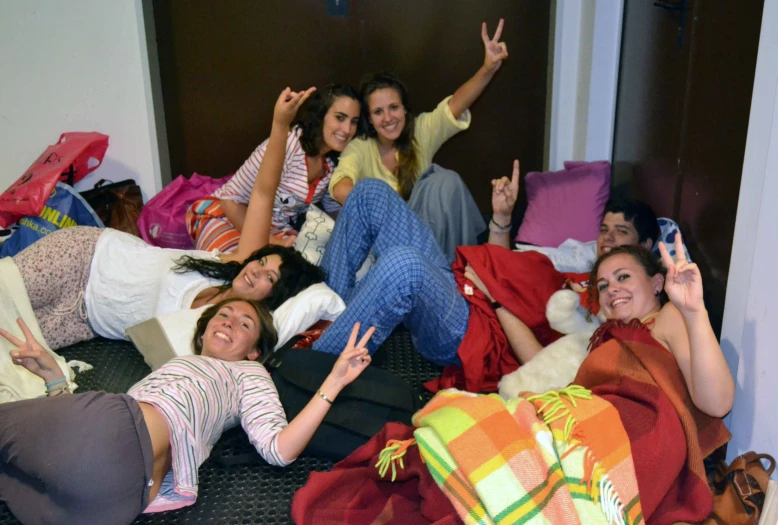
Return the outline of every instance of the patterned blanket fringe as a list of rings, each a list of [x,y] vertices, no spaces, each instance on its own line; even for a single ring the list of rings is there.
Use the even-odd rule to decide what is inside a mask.
[[[577,407],[576,399],[591,399],[592,395],[590,390],[578,385],[571,385],[565,388],[528,397],[527,401],[533,402],[539,415],[547,425],[559,419],[566,417],[563,433],[563,438],[570,446],[559,460],[563,459],[574,450],[583,445],[583,436],[576,432],[577,428],[577,421],[565,404],[563,396],[567,397],[573,406]],[[598,501],[609,522],[615,525],[627,525],[627,517],[625,509],[612,483],[598,463],[591,450],[587,449],[584,461],[584,481],[587,485],[588,492],[594,501]],[[544,402],[540,407],[536,406],[535,401]],[[575,442],[571,443],[571,437],[575,437]]]
[[[383,478],[391,465],[392,473],[391,482],[395,482],[397,471],[396,463],[399,463],[400,468],[404,468],[403,456],[405,455],[409,447],[416,443],[415,438],[405,440],[389,440],[386,446],[379,455],[379,460],[374,467],[378,468],[380,477]]]
[[[578,385],[571,385],[566,388],[535,395],[528,397],[527,401],[532,402],[536,407],[536,411],[543,419],[544,423],[549,426],[553,422],[566,416],[567,418],[564,428],[564,437],[565,441],[569,441],[577,422],[565,404],[561,396],[567,396],[571,404],[577,408],[576,398],[585,399],[591,399],[592,395],[588,389]],[[542,401],[545,403],[538,408],[533,401]]]
[[[628,523],[626,510],[617,493],[612,483],[605,474],[599,479],[600,497],[600,505],[609,523],[616,525],[627,525]]]

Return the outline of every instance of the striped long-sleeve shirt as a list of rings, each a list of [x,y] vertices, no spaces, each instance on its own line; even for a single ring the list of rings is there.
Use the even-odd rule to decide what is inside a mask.
[[[136,400],[154,405],[166,419],[170,431],[172,462],[172,477],[170,471],[158,495],[144,512],[171,510],[193,504],[197,496],[199,467],[208,457],[213,447],[224,431],[240,423],[257,451],[271,465],[285,466],[289,463],[282,458],[277,449],[277,435],[288,423],[270,375],[262,365],[252,361],[229,362],[204,356],[187,356],[173,359],[132,387],[127,393]]]
[[[312,184],[308,182],[308,167],[307,158],[300,141],[301,129],[297,127],[288,133],[285,156],[281,176],[274,199],[271,225],[274,230],[285,231],[291,230],[290,221],[300,214],[306,211],[309,204],[321,203],[327,213],[341,208],[339,204],[331,198],[327,190],[334,165],[330,158],[323,159],[323,176]],[[213,196],[223,200],[229,200],[248,205],[261,163],[264,157],[269,139],[261,143],[230,180],[223,186],[214,192]]]

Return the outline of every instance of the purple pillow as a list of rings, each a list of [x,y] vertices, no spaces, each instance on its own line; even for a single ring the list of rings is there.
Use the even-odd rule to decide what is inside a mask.
[[[605,161],[589,162],[569,161],[564,163],[566,169],[556,172],[531,172],[526,175],[524,183],[527,192],[528,206],[516,238],[517,242],[549,247],[556,247],[569,238],[583,242],[596,241],[605,205],[609,197],[611,174],[610,162]]]

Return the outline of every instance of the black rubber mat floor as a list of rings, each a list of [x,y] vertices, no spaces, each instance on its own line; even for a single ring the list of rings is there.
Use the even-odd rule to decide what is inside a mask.
[[[195,505],[176,511],[140,516],[134,524],[282,524],[291,523],[290,513],[291,501],[296,490],[305,484],[311,471],[328,471],[334,463],[324,458],[302,457],[286,468],[268,466],[257,454],[255,462],[233,465],[226,464],[231,456],[253,450],[240,427],[225,433],[199,471],[199,496]],[[77,359],[93,365],[93,370],[77,375],[78,391],[101,390],[117,393],[125,392],[136,382],[151,372],[141,356],[129,342],[98,339],[63,349],[59,353],[67,360]],[[399,328],[387,340],[374,357],[373,365],[389,370],[421,390],[423,382],[438,376],[441,369],[421,358],[413,347],[409,332]],[[18,523],[4,503],[0,502],[0,525]]]

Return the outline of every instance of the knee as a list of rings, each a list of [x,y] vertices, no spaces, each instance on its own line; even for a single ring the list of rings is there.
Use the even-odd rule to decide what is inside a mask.
[[[386,251],[378,260],[376,266],[373,270],[378,270],[385,278],[410,292],[418,289],[424,281],[425,275],[424,276],[425,261],[423,256],[419,250],[412,247],[402,246],[400,247],[394,247]]]
[[[470,193],[464,182],[458,173],[450,170],[445,170],[445,172],[438,172],[433,180],[435,184],[435,191],[447,202],[454,199],[458,199],[461,195]]]
[[[354,187],[347,199],[347,203],[353,200],[371,200],[388,198],[392,195],[397,195],[395,191],[385,182],[381,180],[373,178],[366,178],[358,182]]]

